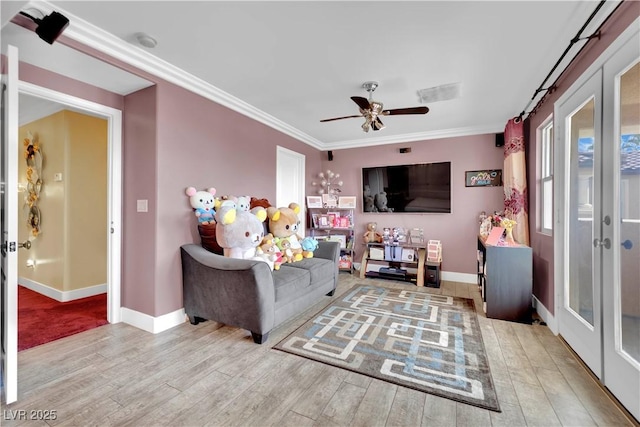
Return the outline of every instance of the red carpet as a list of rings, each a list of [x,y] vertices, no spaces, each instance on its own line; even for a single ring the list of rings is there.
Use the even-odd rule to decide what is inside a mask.
[[[18,286],[18,351],[20,351],[84,331],[107,324],[107,293],[62,303],[33,291],[22,286]]]

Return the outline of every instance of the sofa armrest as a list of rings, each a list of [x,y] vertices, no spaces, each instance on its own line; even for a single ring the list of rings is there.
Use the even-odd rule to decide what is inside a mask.
[[[267,263],[254,260],[233,259],[212,253],[195,244],[186,244],[181,247],[181,252],[183,279],[183,298],[185,311],[192,321],[198,317],[249,330],[254,333],[261,334],[267,333],[274,327],[275,293],[271,270]]]
[[[318,247],[313,253],[314,257],[321,258],[333,261],[337,264],[339,262],[340,254],[340,243],[336,241],[318,241]]]

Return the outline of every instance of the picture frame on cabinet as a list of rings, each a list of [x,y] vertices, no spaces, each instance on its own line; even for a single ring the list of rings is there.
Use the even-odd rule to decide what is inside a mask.
[[[318,214],[318,227],[321,228],[328,228],[332,226],[329,215],[320,214],[319,216]]]
[[[322,200],[324,207],[329,208],[336,208],[338,205],[338,198],[336,195],[330,194],[322,194]]]
[[[307,196],[307,207],[310,208],[322,208],[323,206],[323,200],[321,196]]]
[[[355,209],[356,207],[356,197],[354,196],[340,196],[338,199],[338,207],[344,209]]]

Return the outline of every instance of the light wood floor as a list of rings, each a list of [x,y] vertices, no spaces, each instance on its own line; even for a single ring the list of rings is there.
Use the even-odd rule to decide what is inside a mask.
[[[562,342],[544,326],[521,324],[488,319],[479,313],[481,329],[502,411],[497,413],[398,386],[271,349],[279,341],[328,303],[328,297],[305,313],[273,331],[266,345],[255,345],[246,331],[209,322],[194,326],[186,323],[155,336],[125,324],[107,325],[19,353],[19,401],[2,409],[1,425],[154,426],[380,426],[548,426],[560,425],[583,426],[629,426],[633,425],[598,386]],[[477,286],[444,281],[440,289],[418,288],[426,291],[476,299],[476,307],[481,307]],[[19,409],[28,418],[36,411],[56,411],[56,420],[40,421],[8,420],[20,414]],[[361,280],[341,273],[337,296]],[[398,287],[416,287],[410,284],[366,279],[367,283]]]

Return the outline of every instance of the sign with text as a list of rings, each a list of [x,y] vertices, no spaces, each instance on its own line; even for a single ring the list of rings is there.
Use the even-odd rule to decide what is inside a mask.
[[[498,186],[502,186],[502,170],[482,170],[478,171],[465,171],[465,186],[468,187]]]

